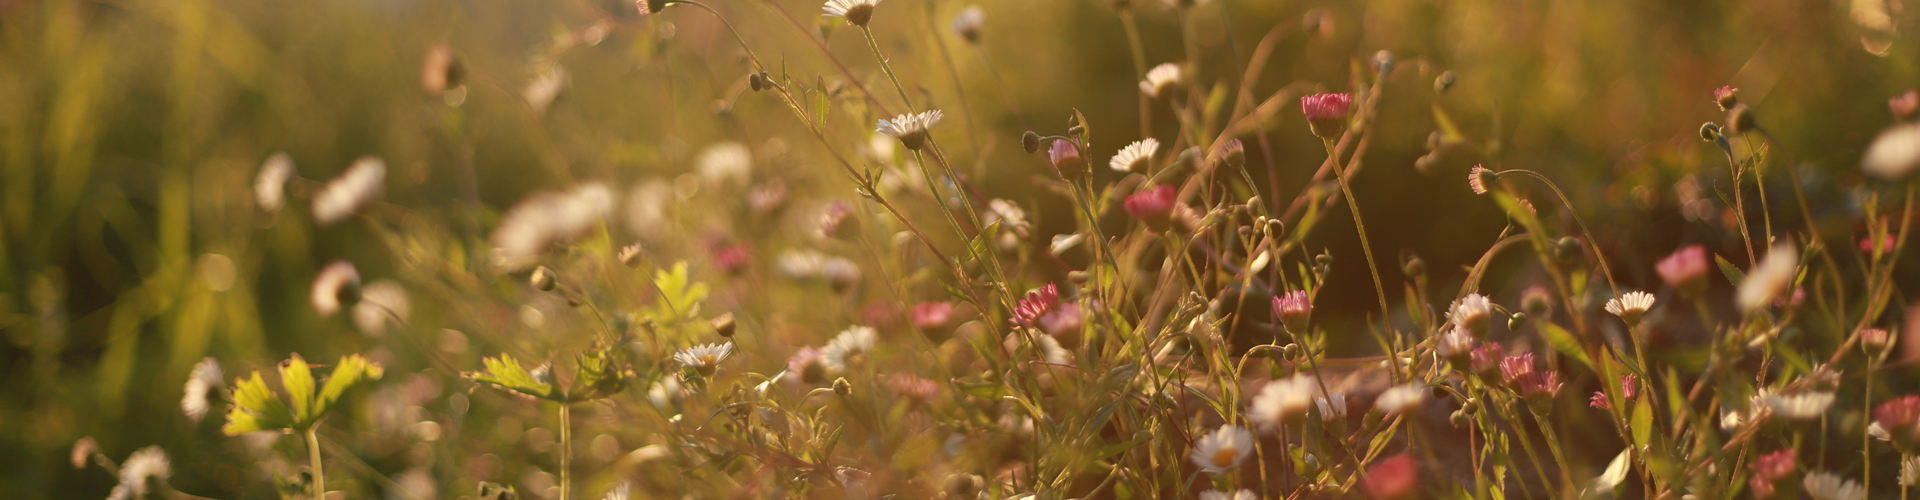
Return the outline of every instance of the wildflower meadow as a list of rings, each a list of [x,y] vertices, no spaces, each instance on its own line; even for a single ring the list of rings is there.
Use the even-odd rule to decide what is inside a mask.
[[[1920,3],[1902,0],[0,0],[0,499],[848,499],[1907,500],[1920,479],[1920,257],[1914,235],[1920,171]]]

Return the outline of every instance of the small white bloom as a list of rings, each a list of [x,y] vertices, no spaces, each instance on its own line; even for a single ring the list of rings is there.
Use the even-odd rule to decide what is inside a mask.
[[[824,16],[846,18],[850,24],[864,25],[867,18],[871,16],[872,11],[881,0],[830,0],[823,5]]]
[[[1071,234],[1062,234],[1053,236],[1050,242],[1049,249],[1050,253],[1055,256],[1060,256],[1083,242],[1087,237],[1085,233],[1073,233]]]
[[[359,288],[361,278],[354,265],[346,261],[336,261],[321,270],[317,275],[312,285],[310,300],[316,311],[323,317],[328,317],[339,311],[342,307],[341,298],[342,290]]]
[[[990,225],[996,222],[1000,222],[1003,228],[1012,230],[1019,234],[1025,234],[1030,226],[1026,213],[1018,204],[1008,200],[996,198],[989,201],[987,213],[983,215],[983,223]]]
[[[1348,414],[1348,410],[1345,395],[1336,393],[1332,394],[1325,398],[1315,398],[1314,401],[1320,412],[1323,421],[1331,422],[1345,419]]]
[[[1183,76],[1181,67],[1174,63],[1163,63],[1149,70],[1145,75],[1145,80],[1138,84],[1142,92],[1153,98],[1159,98],[1169,95],[1173,89],[1183,84]]]
[[[631,483],[622,482],[617,486],[609,490],[603,500],[629,500],[631,491]]]
[[[123,500],[131,498],[144,498],[150,490],[148,479],[155,479],[165,482],[170,476],[170,460],[164,451],[156,445],[138,449],[121,464],[120,477],[120,484],[113,489],[110,500]]]
[[[874,328],[860,325],[854,325],[846,329],[829,342],[823,350],[822,359],[826,364],[830,371],[837,372],[844,371],[850,363],[857,362],[868,353],[872,351],[877,339],[877,332]]]
[[[674,205],[674,197],[673,188],[669,182],[659,179],[649,179],[636,185],[629,191],[624,204],[624,217],[628,229],[641,237],[657,241],[666,239],[671,235],[672,222],[669,211]]]
[[[1904,177],[1920,165],[1920,124],[1908,123],[1890,127],[1877,136],[1862,156],[1861,167],[1863,171],[1873,177],[1890,180]]]
[[[351,215],[380,194],[383,188],[386,172],[384,161],[379,158],[369,156],[358,159],[341,175],[320,188],[312,197],[312,215],[319,226],[329,226]]]
[[[1781,394],[1768,389],[1762,389],[1754,396],[1753,401],[1780,418],[1791,420],[1811,420],[1817,418],[1827,410],[1834,401],[1836,394],[1829,392],[1808,391],[1791,394]]]
[[[1045,362],[1057,365],[1071,365],[1071,353],[1067,350],[1051,335],[1041,334],[1043,335],[1035,335],[1035,341]]]
[[[285,205],[285,185],[295,172],[295,166],[289,154],[280,151],[266,159],[256,177],[254,186],[256,205],[266,212],[273,212],[278,210]]]
[[[713,144],[704,149],[696,163],[696,170],[704,182],[710,186],[731,185],[745,185],[750,181],[753,159],[750,149],[741,143],[730,141],[725,141]]]
[[[1899,479],[1899,483],[1903,486],[1910,487],[1920,484],[1920,455],[1907,457],[1902,463]]]
[[[565,193],[547,192],[537,193],[518,203],[503,216],[500,224],[489,238],[495,248],[493,256],[495,265],[507,269],[519,269],[532,265],[553,243],[577,238],[590,232],[612,212],[615,202],[613,192],[605,184],[591,183]]]
[[[1867,435],[1873,438],[1883,441],[1891,441],[1891,435],[1886,429],[1877,422],[1873,422],[1868,425],[1866,432]]]
[[[703,374],[710,374],[717,368],[719,363],[730,355],[734,345],[730,342],[725,343],[697,345],[677,352],[673,356],[676,361]]]
[[[1195,444],[1190,456],[1191,460],[1204,471],[1215,474],[1223,473],[1239,465],[1252,452],[1253,437],[1247,430],[1233,425],[1226,425],[1200,438]]]
[[[1759,266],[1753,269],[1739,286],[1737,293],[1738,302],[1743,311],[1754,312],[1766,308],[1791,285],[1797,274],[1799,257],[1798,251],[1791,244],[1781,243],[1769,250]]]
[[[538,75],[526,85],[522,92],[523,98],[536,114],[541,113],[552,103],[569,81],[569,74],[561,67],[557,65],[552,65]]]
[[[1744,414],[1738,411],[1723,408],[1720,422],[1720,426],[1723,431],[1732,432],[1744,426],[1746,422]]]
[[[377,337],[384,335],[389,322],[405,322],[410,316],[410,297],[404,287],[397,283],[389,280],[381,280],[369,284],[363,289],[361,301],[354,306],[351,312],[354,323],[362,332]]]
[[[881,119],[876,123],[876,132],[896,138],[909,150],[919,150],[927,136],[929,129],[942,119],[942,114],[941,110],[930,110],[926,112],[902,114],[891,120]],[[843,0],[849,2],[860,2],[865,0]]]
[[[1613,314],[1631,323],[1637,323],[1639,318],[1652,307],[1655,301],[1655,296],[1649,293],[1641,291],[1632,291],[1610,300],[1604,306],[1608,313]]]
[[[1448,314],[1451,322],[1456,328],[1472,333],[1484,334],[1488,319],[1492,310],[1492,303],[1486,296],[1475,294],[1470,294],[1453,303]]]
[[[802,249],[789,249],[782,252],[775,257],[774,267],[776,274],[791,280],[801,281],[820,278],[828,260],[828,256],[817,251]]]
[[[1375,401],[1375,408],[1387,414],[1393,414],[1417,409],[1426,400],[1427,390],[1422,386],[1410,383],[1393,387],[1383,392]]]
[[[1139,172],[1144,173],[1147,169],[1152,158],[1158,152],[1159,142],[1153,137],[1134,142],[1119,150],[1111,160],[1109,165],[1112,170],[1120,172]]]
[[[1864,488],[1858,483],[1825,471],[1815,471],[1807,474],[1803,481],[1803,486],[1806,492],[1815,500],[1864,500],[1866,496]]]
[[[1209,491],[1201,492],[1199,496],[1199,500],[1255,500],[1258,498],[1252,491],[1245,489],[1241,489],[1231,493],[1219,491]]]
[[[1436,351],[1441,357],[1448,358],[1470,355],[1475,346],[1475,339],[1468,333],[1458,328],[1450,328],[1436,338]]]
[[[656,408],[662,411],[669,411],[685,397],[685,391],[677,376],[667,376],[652,384],[648,392],[648,399]]]
[[[1264,431],[1274,431],[1282,424],[1305,414],[1310,406],[1314,404],[1316,385],[1315,380],[1305,375],[1297,374],[1288,378],[1270,381],[1253,400],[1248,417]]]
[[[951,27],[957,36],[970,43],[977,43],[981,36],[984,24],[984,12],[978,5],[972,5],[962,10],[952,21]]]
[[[194,422],[201,420],[210,408],[209,395],[213,389],[221,386],[223,377],[222,370],[219,364],[214,358],[209,357],[196,364],[184,386],[184,395],[181,403],[183,411]]]

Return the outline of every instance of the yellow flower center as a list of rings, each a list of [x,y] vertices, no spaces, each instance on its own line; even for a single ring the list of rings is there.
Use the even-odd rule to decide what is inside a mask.
[[[1231,466],[1234,462],[1238,455],[1238,450],[1231,446],[1223,446],[1214,453],[1211,459],[1211,463],[1218,468],[1225,468]]]
[[[697,358],[697,361],[703,366],[713,366],[716,362],[715,356],[711,355],[702,355]]]

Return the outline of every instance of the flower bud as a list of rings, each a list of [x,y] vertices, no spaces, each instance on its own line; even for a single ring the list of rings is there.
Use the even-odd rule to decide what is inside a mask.
[[[1720,137],[1721,128],[1718,124],[1711,122],[1705,122],[1699,129],[1699,134],[1704,142],[1713,142]]]
[[[1123,203],[1125,210],[1153,230],[1165,232],[1171,224],[1174,210],[1178,202],[1178,192],[1172,185],[1161,185],[1156,187],[1137,192],[1127,197]]]
[[[1543,287],[1537,285],[1528,288],[1523,293],[1521,302],[1523,310],[1528,314],[1534,316],[1546,316],[1551,312],[1552,295]]]
[[[1435,80],[1434,87],[1436,93],[1443,93],[1450,89],[1457,81],[1457,76],[1452,70],[1442,72]]]
[[[630,268],[637,268],[641,266],[643,262],[644,252],[643,248],[638,242],[624,247],[618,252],[617,257],[620,262]]]
[[[1424,260],[1415,255],[1409,254],[1403,263],[1403,271],[1407,276],[1412,277],[1423,276],[1426,272],[1426,267]]]
[[[763,86],[764,82],[760,73],[756,72],[755,73],[751,73],[748,80],[750,89],[756,92],[763,90]]]
[[[1723,86],[1713,91],[1714,102],[1718,105],[1721,110],[1726,111],[1730,110],[1735,106],[1739,104],[1736,94],[1738,89],[1728,86]]]
[[[1071,181],[1076,181],[1083,178],[1090,173],[1088,164],[1084,161],[1079,147],[1069,140],[1061,139],[1053,142],[1048,152],[1050,161],[1064,179]]]
[[[529,279],[530,284],[535,288],[542,291],[550,291],[554,289],[556,285],[556,275],[551,269],[545,266],[539,266],[531,275]]]
[[[850,396],[853,390],[852,384],[844,377],[837,377],[832,384],[833,391],[838,395],[843,397]]]
[[[1245,161],[1245,153],[1243,144],[1238,138],[1227,140],[1220,148],[1220,155],[1225,164],[1231,168],[1239,169],[1244,167]]]
[[[1582,254],[1582,242],[1576,238],[1570,236],[1563,237],[1556,241],[1555,251],[1557,259],[1564,263],[1572,263],[1577,261]]]
[[[1528,316],[1525,312],[1518,312],[1509,317],[1507,327],[1508,325],[1509,330],[1517,330],[1524,326],[1525,326]]]
[[[1023,150],[1029,153],[1036,153],[1040,148],[1040,141],[1041,137],[1035,132],[1031,131],[1026,131],[1022,136],[1021,142]]]
[[[1726,130],[1728,135],[1737,136],[1757,129],[1755,114],[1749,107],[1743,104],[1736,104],[1728,110]]]
[[[1336,93],[1332,94],[1317,94],[1301,97],[1302,112],[1309,122],[1310,128],[1315,135],[1326,140],[1337,139],[1344,130],[1352,99],[1351,94]]]
[[[734,334],[736,329],[736,321],[733,313],[728,312],[714,318],[710,322],[717,334],[723,337],[731,338]]]

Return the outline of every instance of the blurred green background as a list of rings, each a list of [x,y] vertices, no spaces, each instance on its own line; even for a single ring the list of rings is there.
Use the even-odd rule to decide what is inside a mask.
[[[0,385],[0,498],[104,497],[115,481],[99,468],[75,470],[64,459],[75,439],[93,435],[110,457],[156,443],[174,455],[174,486],[203,496],[265,497],[271,485],[244,465],[248,447],[179,412],[180,384],[201,357],[220,358],[230,379],[298,352],[317,362],[402,341],[362,334],[342,317],[319,318],[306,303],[316,269],[335,259],[353,260],[368,278],[394,277],[413,287],[415,330],[458,329],[481,339],[525,334],[505,325],[488,338],[472,331],[514,318],[511,306],[459,306],[458,296],[513,297],[485,264],[484,239],[501,211],[533,192],[602,180],[617,190],[687,174],[706,145],[727,140],[744,143],[800,197],[853,198],[851,187],[825,149],[770,95],[745,91],[746,56],[712,17],[685,7],[644,18],[620,1],[434,0],[0,0]],[[1916,8],[1897,0],[1701,1],[1639,0],[1386,0],[1331,2],[1217,0],[1197,11],[1205,85],[1232,84],[1255,44],[1272,29],[1281,33],[1255,96],[1298,82],[1337,92],[1382,49],[1399,60],[1385,91],[1379,128],[1355,187],[1384,262],[1407,250],[1425,258],[1438,281],[1455,283],[1505,225],[1498,209],[1467,191],[1463,173],[1474,163],[1543,171],[1569,190],[1628,284],[1655,286],[1650,263],[1682,243],[1702,243],[1733,259],[1736,244],[1717,209],[1690,213],[1682,180],[1727,191],[1725,160],[1695,133],[1702,122],[1722,120],[1709,91],[1732,84],[1777,141],[1766,179],[1771,194],[1791,192],[1785,168],[1800,169],[1816,215],[1855,221],[1859,153],[1888,118],[1885,99],[1920,82]],[[906,85],[948,112],[937,133],[989,194],[1026,204],[1043,238],[1071,228],[1070,204],[1027,181],[1050,173],[1042,159],[1019,151],[1021,132],[1060,133],[1076,108],[1093,122],[1096,164],[1138,136],[1134,69],[1117,15],[1101,0],[887,0],[872,25]],[[383,156],[389,169],[376,223],[315,227],[300,196],[276,214],[255,207],[251,184],[263,158],[289,152],[302,179],[330,180],[360,155]],[[806,37],[823,26],[816,1],[723,0],[714,2],[766,62],[802,83],[843,78]],[[615,227],[615,242],[644,237],[657,255],[701,261],[706,240],[719,233],[768,250],[800,231],[724,220],[740,203],[688,198],[674,211],[680,223],[650,236]],[[1249,170],[1290,199],[1325,155],[1290,105],[1266,125],[1271,152],[1249,139]],[[419,88],[423,53],[442,42],[458,53],[469,79],[458,107]],[[1321,313],[1354,322],[1375,306],[1363,266],[1337,265]],[[1178,21],[1171,10],[1143,1],[1137,8],[1149,65],[1183,59]],[[1443,106],[1473,143],[1494,148],[1494,155],[1454,154],[1416,169],[1432,130],[1434,105]],[[844,27],[827,33],[829,48],[882,99],[895,103],[858,32]],[[844,98],[828,137],[843,152],[864,144],[877,113]],[[1358,245],[1343,209],[1324,222],[1307,246],[1356,256]],[[527,104],[522,92],[547,63],[565,68],[567,84],[544,111]],[[976,2],[987,15],[978,49],[948,32],[948,19]],[[429,369],[424,357],[387,354],[389,388]],[[464,381],[439,381],[428,391],[433,411],[466,404]],[[448,280],[398,248],[446,257],[471,280]],[[369,467],[399,475],[407,451],[369,449]],[[1773,216],[1783,229],[1802,224],[1794,207],[1776,202]],[[1330,13],[1331,27],[1308,33],[1302,20],[1315,8]],[[1459,76],[1452,90],[1436,94],[1432,79],[1449,69]],[[1154,126],[1164,140],[1178,127],[1162,108]],[[1856,238],[1861,229],[1836,221],[1829,238]],[[350,428],[374,432],[369,410]],[[1529,281],[1516,263],[1500,279]],[[454,356],[464,368],[486,348]],[[476,455],[491,449],[478,438],[465,446]],[[493,410],[476,396],[470,416]]]

